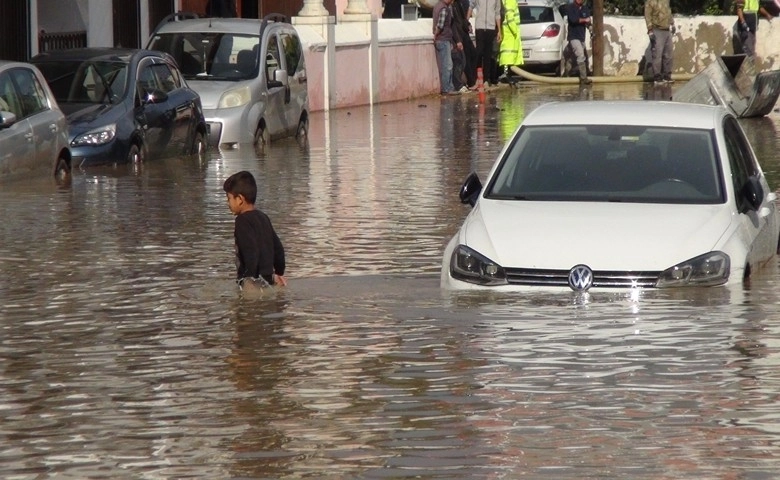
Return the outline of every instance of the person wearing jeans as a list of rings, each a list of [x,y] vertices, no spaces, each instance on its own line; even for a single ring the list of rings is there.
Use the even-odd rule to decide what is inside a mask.
[[[453,17],[451,8],[452,0],[439,0],[433,9],[432,18],[434,41],[436,53],[437,65],[440,77],[440,94],[458,94],[459,92],[454,90],[452,78],[453,68],[452,54],[453,44],[458,50],[462,50],[463,46],[460,42],[458,34],[453,27]]]

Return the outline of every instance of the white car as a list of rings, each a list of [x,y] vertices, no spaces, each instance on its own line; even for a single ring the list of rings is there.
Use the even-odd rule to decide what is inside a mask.
[[[563,65],[564,50],[567,44],[566,35],[566,19],[561,13],[558,3],[551,0],[520,0],[518,4],[521,24],[520,29],[524,63],[522,69],[553,73],[560,76],[562,71]]]
[[[773,192],[737,119],[725,107],[671,102],[630,101],[546,103],[529,114],[509,140],[488,175],[484,188],[473,172],[461,188],[460,200],[474,207],[444,250],[440,285],[446,289],[492,289],[497,290],[562,289],[567,290],[653,288],[737,284],[777,254],[780,230]]]

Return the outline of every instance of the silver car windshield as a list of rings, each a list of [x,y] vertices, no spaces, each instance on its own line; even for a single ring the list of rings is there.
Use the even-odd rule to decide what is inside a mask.
[[[159,34],[154,37],[149,48],[166,52],[172,55],[176,61],[184,77],[189,80],[232,80],[236,81],[256,78],[259,72],[258,63],[259,35],[236,35],[228,33],[198,32],[187,32],[185,33]]]
[[[623,125],[598,125],[594,126],[543,126],[523,127],[511,144],[486,189],[486,197],[499,199],[659,203],[712,204],[725,202],[722,174],[714,147],[714,133],[707,130],[678,129]]]

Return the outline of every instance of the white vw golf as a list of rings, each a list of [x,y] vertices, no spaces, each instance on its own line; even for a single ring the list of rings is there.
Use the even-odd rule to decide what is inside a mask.
[[[444,250],[440,285],[446,289],[476,289],[515,290],[542,288],[567,290],[653,288],[739,284],[754,270],[773,258],[778,250],[779,225],[774,194],[737,119],[723,107],[669,102],[631,101],[547,103],[530,113],[504,147],[488,175],[484,188],[474,172],[461,187],[460,200],[474,207]]]

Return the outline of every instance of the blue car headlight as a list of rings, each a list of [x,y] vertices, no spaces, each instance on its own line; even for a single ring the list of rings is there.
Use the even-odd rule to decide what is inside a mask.
[[[713,286],[725,284],[730,274],[730,259],[728,255],[719,251],[713,251],[681,263],[670,268],[662,272],[657,283],[657,287],[702,286]]]
[[[460,244],[453,252],[450,264],[450,272],[453,278],[463,281],[483,285],[503,285],[507,284],[506,275],[505,270],[501,266],[479,253],[470,248]]]
[[[107,144],[115,138],[116,134],[116,124],[111,124],[104,126],[86,132],[75,137],[71,144],[72,147],[85,146],[95,146]]]

